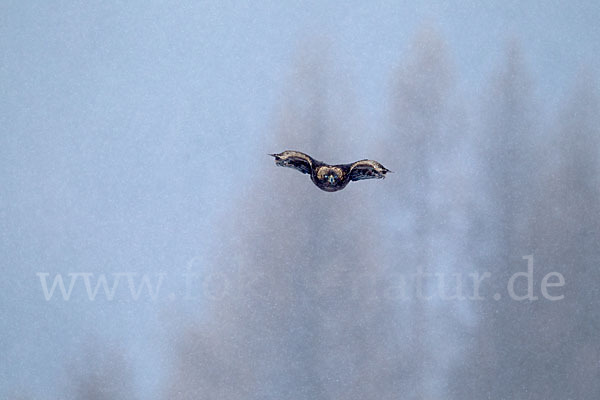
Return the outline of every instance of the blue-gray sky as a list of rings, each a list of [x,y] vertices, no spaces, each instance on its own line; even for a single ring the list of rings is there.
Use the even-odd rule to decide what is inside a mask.
[[[169,300],[91,303],[81,296],[71,301],[45,301],[36,272],[63,273],[85,271],[100,273],[127,271],[146,273],[181,271],[195,257],[209,261],[216,224],[230,212],[231,200],[240,196],[240,181],[252,172],[245,169],[238,175],[236,166],[281,149],[262,149],[300,47],[313,40],[327,40],[367,126],[376,131],[386,124],[393,74],[420,28],[432,25],[446,41],[458,86],[468,105],[476,103],[492,72],[500,64],[508,41],[518,39],[537,94],[551,112],[583,66],[598,72],[600,61],[600,5],[595,1],[512,1],[468,2],[358,1],[346,2],[298,1],[83,2],[3,1],[0,5],[0,230],[0,308],[0,396],[25,389],[37,399],[58,399],[66,384],[65,364],[72,363],[90,337],[123,343],[137,371],[137,384],[146,398],[157,398],[168,340],[170,305]]]

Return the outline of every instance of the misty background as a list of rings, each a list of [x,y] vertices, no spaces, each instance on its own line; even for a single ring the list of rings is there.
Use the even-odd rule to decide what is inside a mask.
[[[0,2],[0,398],[18,399],[600,399],[600,201],[599,5],[595,2],[394,2],[77,2]],[[268,153],[297,149],[328,163],[346,163],[371,157],[395,172],[385,179],[356,182],[336,194],[319,191],[304,174],[275,166]],[[527,256],[533,256],[533,301],[509,299],[506,288],[512,274],[527,271]],[[565,286],[548,288],[551,295],[565,297],[552,302],[541,295],[540,282],[551,271],[564,275]],[[58,288],[47,300],[39,273],[46,274],[49,287],[57,275],[74,287],[66,300]],[[112,299],[100,288],[92,301],[86,292],[85,279],[94,287],[103,273],[110,285],[123,273]],[[482,300],[473,299],[472,274],[491,274],[481,287]],[[142,286],[137,298],[128,290],[145,276],[158,292],[153,296]],[[410,280],[416,273],[445,278],[427,280],[421,288]],[[520,278],[514,291],[527,294],[527,284]]]

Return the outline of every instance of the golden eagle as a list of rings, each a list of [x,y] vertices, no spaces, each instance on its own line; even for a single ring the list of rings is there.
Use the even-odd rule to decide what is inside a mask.
[[[303,152],[287,150],[278,154],[268,154],[275,158],[275,164],[278,166],[293,168],[305,174],[310,174],[311,179],[316,186],[322,190],[329,192],[337,191],[342,189],[351,181],[356,181],[366,179],[380,179],[385,178],[385,174],[390,171],[378,162],[371,160],[362,160],[349,164],[329,165],[314,159]]]

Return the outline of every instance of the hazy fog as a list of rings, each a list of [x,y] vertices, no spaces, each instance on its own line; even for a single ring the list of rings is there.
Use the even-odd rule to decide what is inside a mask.
[[[457,5],[441,1],[428,5],[393,2],[152,2],[7,2],[0,5],[0,398],[21,399],[600,399],[600,81],[600,7],[594,2],[488,2]],[[393,171],[386,179],[355,182],[336,194],[319,191],[305,174],[275,166],[268,153],[297,149],[328,163],[345,163],[372,157]]]

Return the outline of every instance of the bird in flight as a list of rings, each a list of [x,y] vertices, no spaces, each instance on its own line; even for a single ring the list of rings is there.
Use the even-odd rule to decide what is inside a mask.
[[[371,160],[363,160],[348,164],[329,165],[314,159],[306,154],[296,151],[287,150],[278,154],[268,154],[275,158],[275,164],[279,166],[293,168],[305,174],[310,174],[311,179],[316,186],[322,190],[329,192],[338,191],[342,189],[351,181],[356,181],[366,179],[380,179],[385,178],[385,174],[390,171],[378,162]]]

